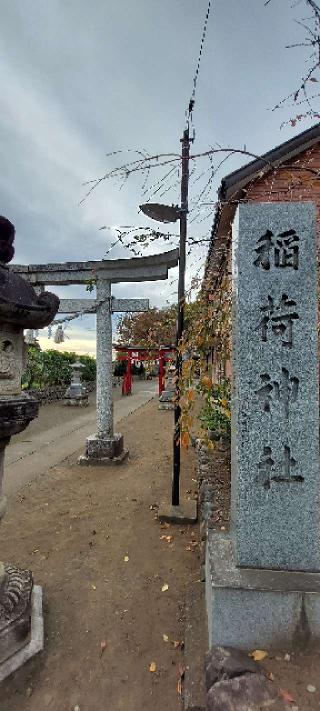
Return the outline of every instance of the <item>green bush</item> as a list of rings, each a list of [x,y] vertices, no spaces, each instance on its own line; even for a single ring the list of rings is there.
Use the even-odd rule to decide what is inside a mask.
[[[114,365],[114,371],[113,369],[114,376],[118,377],[122,377],[125,373],[127,368],[127,361],[125,360],[117,361],[116,361]]]
[[[82,379],[88,381],[94,381],[96,376],[96,362],[93,357],[86,355],[79,356],[73,352],[62,352],[55,350],[42,351],[33,346],[29,346],[28,351],[26,369],[22,381],[22,387],[25,389],[41,389],[48,386],[70,383],[71,377],[71,365],[78,360],[86,366],[82,372]]]
[[[218,384],[213,383],[209,387],[207,383],[207,378],[205,378],[205,383],[204,387],[200,385],[200,389],[205,398],[205,403],[201,411],[199,419],[202,423],[204,429],[209,431],[212,435],[214,439],[218,439],[223,438],[230,439],[231,433],[231,407],[230,403],[231,395],[231,389],[230,382],[227,378]]]
[[[113,372],[114,376],[118,377],[122,377],[126,373],[128,361],[126,360],[120,360],[115,362]],[[131,374],[136,376],[140,375],[141,376],[145,373],[145,369],[143,364],[137,365],[134,361],[131,365]]]

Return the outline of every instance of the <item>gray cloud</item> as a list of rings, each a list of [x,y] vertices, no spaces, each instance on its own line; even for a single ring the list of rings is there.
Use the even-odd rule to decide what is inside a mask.
[[[119,159],[106,159],[105,154],[113,150],[142,147],[153,153],[177,151],[184,122],[184,112],[188,102],[207,2],[190,0],[95,0],[92,4],[82,0],[37,2],[33,0],[0,0],[1,17],[0,44],[1,127],[0,136],[1,171],[0,182],[0,211],[11,219],[17,227],[16,262],[34,262],[95,259],[103,257],[113,234],[98,230],[101,225],[141,224],[137,208],[140,197],[141,177],[132,178],[122,190],[115,183],[104,182],[83,205],[78,204],[84,193],[83,181],[99,176]],[[246,146],[255,153],[262,152],[298,132],[287,127],[280,132],[279,126],[291,111],[273,112],[267,110],[295,87],[304,59],[299,50],[289,52],[284,46],[300,38],[289,0],[274,0],[265,8],[262,0],[214,0],[198,87],[195,115],[196,141],[193,149],[198,152],[217,142],[223,146]],[[172,286],[160,284],[118,285],[114,292],[128,297],[139,295],[149,297],[155,305],[172,299]],[[190,230],[193,235],[209,233],[213,214],[207,209],[208,215],[204,223],[190,222]],[[179,193],[177,186],[162,199],[178,203]],[[227,173],[244,160],[235,157],[223,169]],[[204,252],[202,247],[188,263],[192,268]],[[109,256],[127,256],[121,247],[116,247]],[[85,320],[78,328],[86,330]],[[74,293],[84,293],[80,287]]]

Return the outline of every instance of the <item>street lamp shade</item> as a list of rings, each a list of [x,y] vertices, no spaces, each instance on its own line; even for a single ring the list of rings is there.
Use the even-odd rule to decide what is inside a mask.
[[[147,216],[159,222],[168,223],[176,222],[180,217],[180,208],[176,206],[163,205],[155,203],[147,203],[139,206],[142,212]]]

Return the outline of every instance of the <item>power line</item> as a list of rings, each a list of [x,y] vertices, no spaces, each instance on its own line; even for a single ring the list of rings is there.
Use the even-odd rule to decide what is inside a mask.
[[[189,118],[190,117],[194,108],[196,92],[197,84],[202,56],[205,41],[206,37],[208,22],[211,6],[212,0],[209,0],[203,28],[199,54],[195,74],[193,80],[193,88],[191,96],[189,102],[187,114]]]

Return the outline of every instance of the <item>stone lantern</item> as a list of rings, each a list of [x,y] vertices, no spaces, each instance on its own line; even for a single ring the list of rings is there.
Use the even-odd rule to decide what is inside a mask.
[[[85,365],[78,361],[71,365],[72,374],[71,378],[71,382],[65,394],[64,399],[64,405],[69,406],[86,406],[89,404],[88,395],[85,385],[82,382],[82,375],[81,371],[85,368]]]
[[[176,384],[175,379],[176,373],[176,369],[175,365],[171,363],[167,367],[166,371],[165,384],[165,388],[162,392],[159,398],[159,410],[174,410],[174,403],[176,392]]]
[[[6,499],[2,493],[2,483],[5,447],[9,444],[11,436],[24,430],[27,426],[38,414],[39,403],[21,390],[21,378],[24,370],[26,357],[26,346],[23,335],[24,329],[36,329],[44,327],[52,321],[59,307],[59,299],[53,294],[46,292],[38,296],[30,284],[14,273],[7,265],[13,258],[15,229],[10,221],[0,215],[0,521],[3,517],[6,509]],[[34,586],[32,573],[9,564],[0,562],[0,681],[14,671],[43,647],[42,602],[42,592],[40,586]]]

